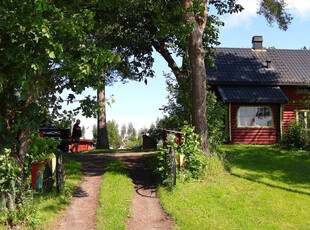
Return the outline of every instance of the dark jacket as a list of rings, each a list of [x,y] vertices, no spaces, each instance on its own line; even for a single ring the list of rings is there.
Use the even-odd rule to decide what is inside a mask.
[[[79,125],[78,124],[74,124],[73,129],[72,137],[81,137],[81,129]]]

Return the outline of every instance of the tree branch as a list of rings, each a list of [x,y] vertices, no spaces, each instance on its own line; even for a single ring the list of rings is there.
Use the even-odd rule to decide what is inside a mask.
[[[178,82],[182,78],[182,74],[183,75],[181,70],[173,58],[167,47],[164,42],[156,41],[154,41],[153,44],[153,46],[158,53],[160,53],[167,62],[169,67],[170,67],[176,77]]]

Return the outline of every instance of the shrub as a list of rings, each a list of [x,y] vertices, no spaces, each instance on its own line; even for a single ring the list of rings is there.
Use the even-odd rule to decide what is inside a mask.
[[[211,174],[215,174],[224,171],[223,161],[219,155],[215,152],[212,152],[209,157],[202,153],[201,144],[201,138],[198,134],[194,133],[194,127],[189,125],[184,125],[182,129],[183,134],[184,134],[181,145],[177,146],[174,140],[175,138],[172,134],[166,145],[162,144],[158,146],[159,151],[152,163],[155,168],[155,172],[159,175],[160,182],[168,187],[172,186],[173,176],[171,172],[172,161],[169,151],[171,146],[174,146],[176,155],[185,155],[186,161],[186,166],[184,170],[178,171],[178,178],[183,181],[202,178]]]
[[[169,151],[172,146],[176,147],[176,143],[173,142],[175,141],[168,140],[166,144],[164,144],[161,140],[157,146],[158,152],[152,160],[152,166],[151,166],[158,177],[160,183],[169,187],[173,186],[171,185],[173,180],[171,172],[172,162],[171,156]]]
[[[223,106],[223,103],[218,101],[216,96],[214,92],[207,90],[207,97],[206,99],[207,103],[206,107],[207,113],[207,119],[208,135],[210,147],[211,152],[212,152],[216,151],[217,147],[227,140],[228,136],[228,133],[224,131],[224,120],[225,110]]]
[[[310,137],[308,132],[305,128],[305,126],[304,122],[291,122],[288,128],[284,134],[280,143],[284,149],[290,150],[294,149],[299,150],[305,149],[309,143],[308,142]]]
[[[5,149],[4,154],[0,156],[0,217],[1,215],[0,222],[5,221],[8,216],[8,211],[13,211],[15,208],[16,197],[18,192],[18,189],[20,182],[18,175],[21,171],[15,161],[12,157],[10,157],[11,150],[9,149]]]
[[[182,140],[182,144],[177,147],[176,149],[176,153],[179,154],[184,154],[186,158],[186,170],[188,171],[191,178],[198,178],[201,173],[205,167],[206,165],[206,157],[203,153],[201,147],[201,136],[195,133],[194,132],[194,127],[187,124],[182,127],[182,132],[184,136]]]

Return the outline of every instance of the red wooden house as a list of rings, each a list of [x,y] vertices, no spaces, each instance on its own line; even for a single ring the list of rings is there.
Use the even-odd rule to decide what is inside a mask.
[[[257,144],[274,144],[282,134],[292,120],[304,120],[306,125],[310,128],[310,108],[301,101],[307,100],[310,95],[310,50],[263,49],[263,38],[260,36],[254,36],[252,40],[253,48],[217,48],[216,51],[220,54],[215,59],[216,68],[207,70],[208,82],[211,87],[224,102],[227,109],[227,128],[230,143]]]

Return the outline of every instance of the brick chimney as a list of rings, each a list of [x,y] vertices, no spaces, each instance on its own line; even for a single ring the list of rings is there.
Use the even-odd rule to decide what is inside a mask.
[[[263,50],[263,37],[261,36],[253,36],[252,41],[253,46],[251,47],[255,50]]]

